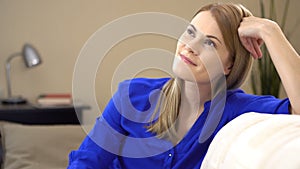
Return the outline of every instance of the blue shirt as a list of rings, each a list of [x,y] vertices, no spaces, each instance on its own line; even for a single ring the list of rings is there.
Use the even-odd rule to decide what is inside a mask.
[[[68,169],[105,169],[109,168],[118,169],[170,169],[190,169],[199,168],[211,142],[218,131],[227,123],[236,117],[247,112],[256,112],[278,114],[276,113],[289,114],[289,99],[280,100],[272,96],[259,96],[247,94],[240,89],[227,91],[224,110],[221,114],[220,119],[214,121],[214,110],[211,106],[211,101],[206,102],[202,113],[185,136],[177,145],[173,145],[169,140],[155,138],[155,134],[148,132],[146,127],[149,123],[159,97],[159,91],[170,78],[153,79],[137,78],[120,83],[118,90],[107,105],[102,115],[96,120],[96,124],[92,130],[82,143],[78,150],[71,152]],[[208,133],[205,138],[201,138],[204,133]],[[216,123],[215,127],[211,127],[211,123]]]

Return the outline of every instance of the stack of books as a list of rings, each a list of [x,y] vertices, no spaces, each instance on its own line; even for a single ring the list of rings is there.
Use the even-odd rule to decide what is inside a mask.
[[[71,106],[72,104],[72,98],[71,94],[42,94],[38,96],[37,100],[37,104],[40,106]]]

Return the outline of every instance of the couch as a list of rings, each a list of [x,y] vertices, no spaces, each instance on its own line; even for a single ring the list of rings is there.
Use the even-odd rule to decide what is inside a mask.
[[[68,155],[71,150],[77,149],[86,135],[84,131],[80,125],[25,125],[14,123],[2,121],[0,122],[1,142],[1,155],[2,159],[1,166],[2,169],[65,169],[68,164]]]
[[[201,169],[300,169],[300,162],[299,158],[300,152],[300,115],[276,115],[257,113],[251,113],[244,114],[236,118],[223,127],[217,134],[213,140],[204,159]]]
[[[201,169],[300,169],[300,164],[299,156],[300,154],[300,116],[292,115],[273,115],[257,113],[246,113],[231,121],[220,130],[212,142],[209,148]],[[71,150],[77,149],[80,144],[86,135],[80,125],[24,125],[6,122],[0,122],[0,127],[3,156],[2,168],[7,169],[65,169],[68,164],[68,155]]]

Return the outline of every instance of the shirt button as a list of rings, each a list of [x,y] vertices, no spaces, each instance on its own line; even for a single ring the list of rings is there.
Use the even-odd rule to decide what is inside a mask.
[[[170,153],[169,156],[170,157],[173,155]]]

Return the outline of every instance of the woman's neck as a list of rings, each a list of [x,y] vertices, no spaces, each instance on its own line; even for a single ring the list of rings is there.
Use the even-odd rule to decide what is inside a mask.
[[[210,85],[207,85],[208,87],[205,85],[197,85],[197,83],[190,82],[186,81],[183,81],[181,87],[181,98],[179,114],[177,123],[176,124],[177,135],[178,139],[174,141],[176,144],[183,138],[193,125],[204,110],[204,103],[209,100],[210,100]]]
[[[211,100],[211,87],[208,83],[208,85],[205,84],[205,85],[202,84],[200,85],[196,83],[187,81],[183,81],[182,85],[181,94],[181,110],[184,110],[185,112],[196,113],[196,112],[200,114],[203,112],[198,110],[202,110],[205,102],[209,100]]]

